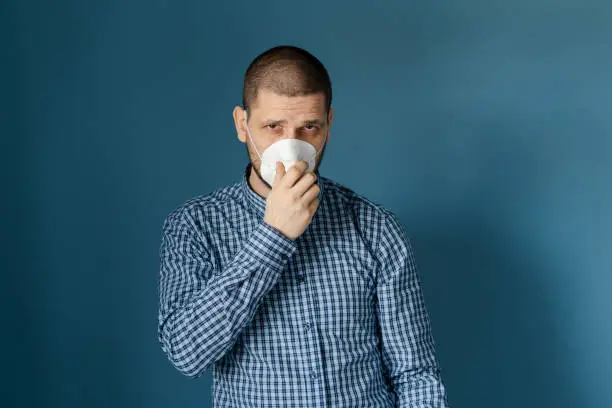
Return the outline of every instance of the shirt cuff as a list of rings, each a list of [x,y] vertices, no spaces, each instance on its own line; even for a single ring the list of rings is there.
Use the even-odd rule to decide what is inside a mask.
[[[275,270],[283,267],[286,262],[294,253],[297,249],[297,244],[296,240],[290,239],[266,222],[262,220],[255,228],[240,252],[238,260],[250,265],[255,261],[259,264],[267,268]]]

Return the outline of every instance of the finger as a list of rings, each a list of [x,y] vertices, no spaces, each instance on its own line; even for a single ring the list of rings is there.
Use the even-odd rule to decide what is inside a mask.
[[[314,214],[316,211],[319,205],[319,201],[318,197],[314,199],[313,199],[309,205],[308,207],[310,211]]]
[[[305,172],[301,177],[295,184],[291,189],[296,198],[301,197],[316,181],[317,177],[315,173],[311,172]]]
[[[285,172],[284,165],[279,161],[275,162],[276,169],[272,187],[274,188],[274,186],[278,185],[278,184],[285,174]]]
[[[289,169],[286,173],[286,175],[283,179],[283,181],[285,188],[289,188],[293,187],[296,182],[303,175],[304,171],[308,168],[308,164],[303,160],[299,160],[292,166]]]
[[[313,199],[317,197],[320,191],[320,187],[316,184],[314,184],[309,188],[308,188],[306,192],[301,196],[300,200],[305,204],[309,204]]]

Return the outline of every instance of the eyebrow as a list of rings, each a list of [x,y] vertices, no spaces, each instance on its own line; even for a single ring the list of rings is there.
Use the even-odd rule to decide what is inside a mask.
[[[314,125],[323,126],[325,122],[319,119],[311,119],[303,122],[303,125]]]
[[[288,121],[284,120],[268,119],[261,122],[265,125],[286,125]],[[303,121],[301,125],[303,126],[308,125],[314,125],[323,126],[325,122],[319,119],[309,119],[304,121]]]

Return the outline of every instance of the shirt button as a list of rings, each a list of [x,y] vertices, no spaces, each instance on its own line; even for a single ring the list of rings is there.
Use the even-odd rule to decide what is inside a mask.
[[[307,332],[308,331],[309,331],[311,327],[311,323],[307,322],[303,324],[305,325],[304,326]]]
[[[305,280],[305,276],[303,275],[297,275],[297,281],[299,282],[303,282]]]
[[[313,371],[314,372],[311,372],[310,376],[313,380],[314,379],[318,378],[319,374],[318,373]]]

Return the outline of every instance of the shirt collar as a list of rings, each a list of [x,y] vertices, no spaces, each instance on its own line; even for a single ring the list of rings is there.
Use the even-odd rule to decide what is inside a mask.
[[[252,164],[250,161],[245,168],[240,185],[240,189],[245,206],[252,210],[261,218],[265,215],[266,199],[255,192],[251,187],[249,183],[249,178]],[[320,190],[318,195],[319,201],[319,207],[313,220],[319,212],[324,198],[325,182],[320,176],[318,168],[315,172],[317,178],[317,182]]]

